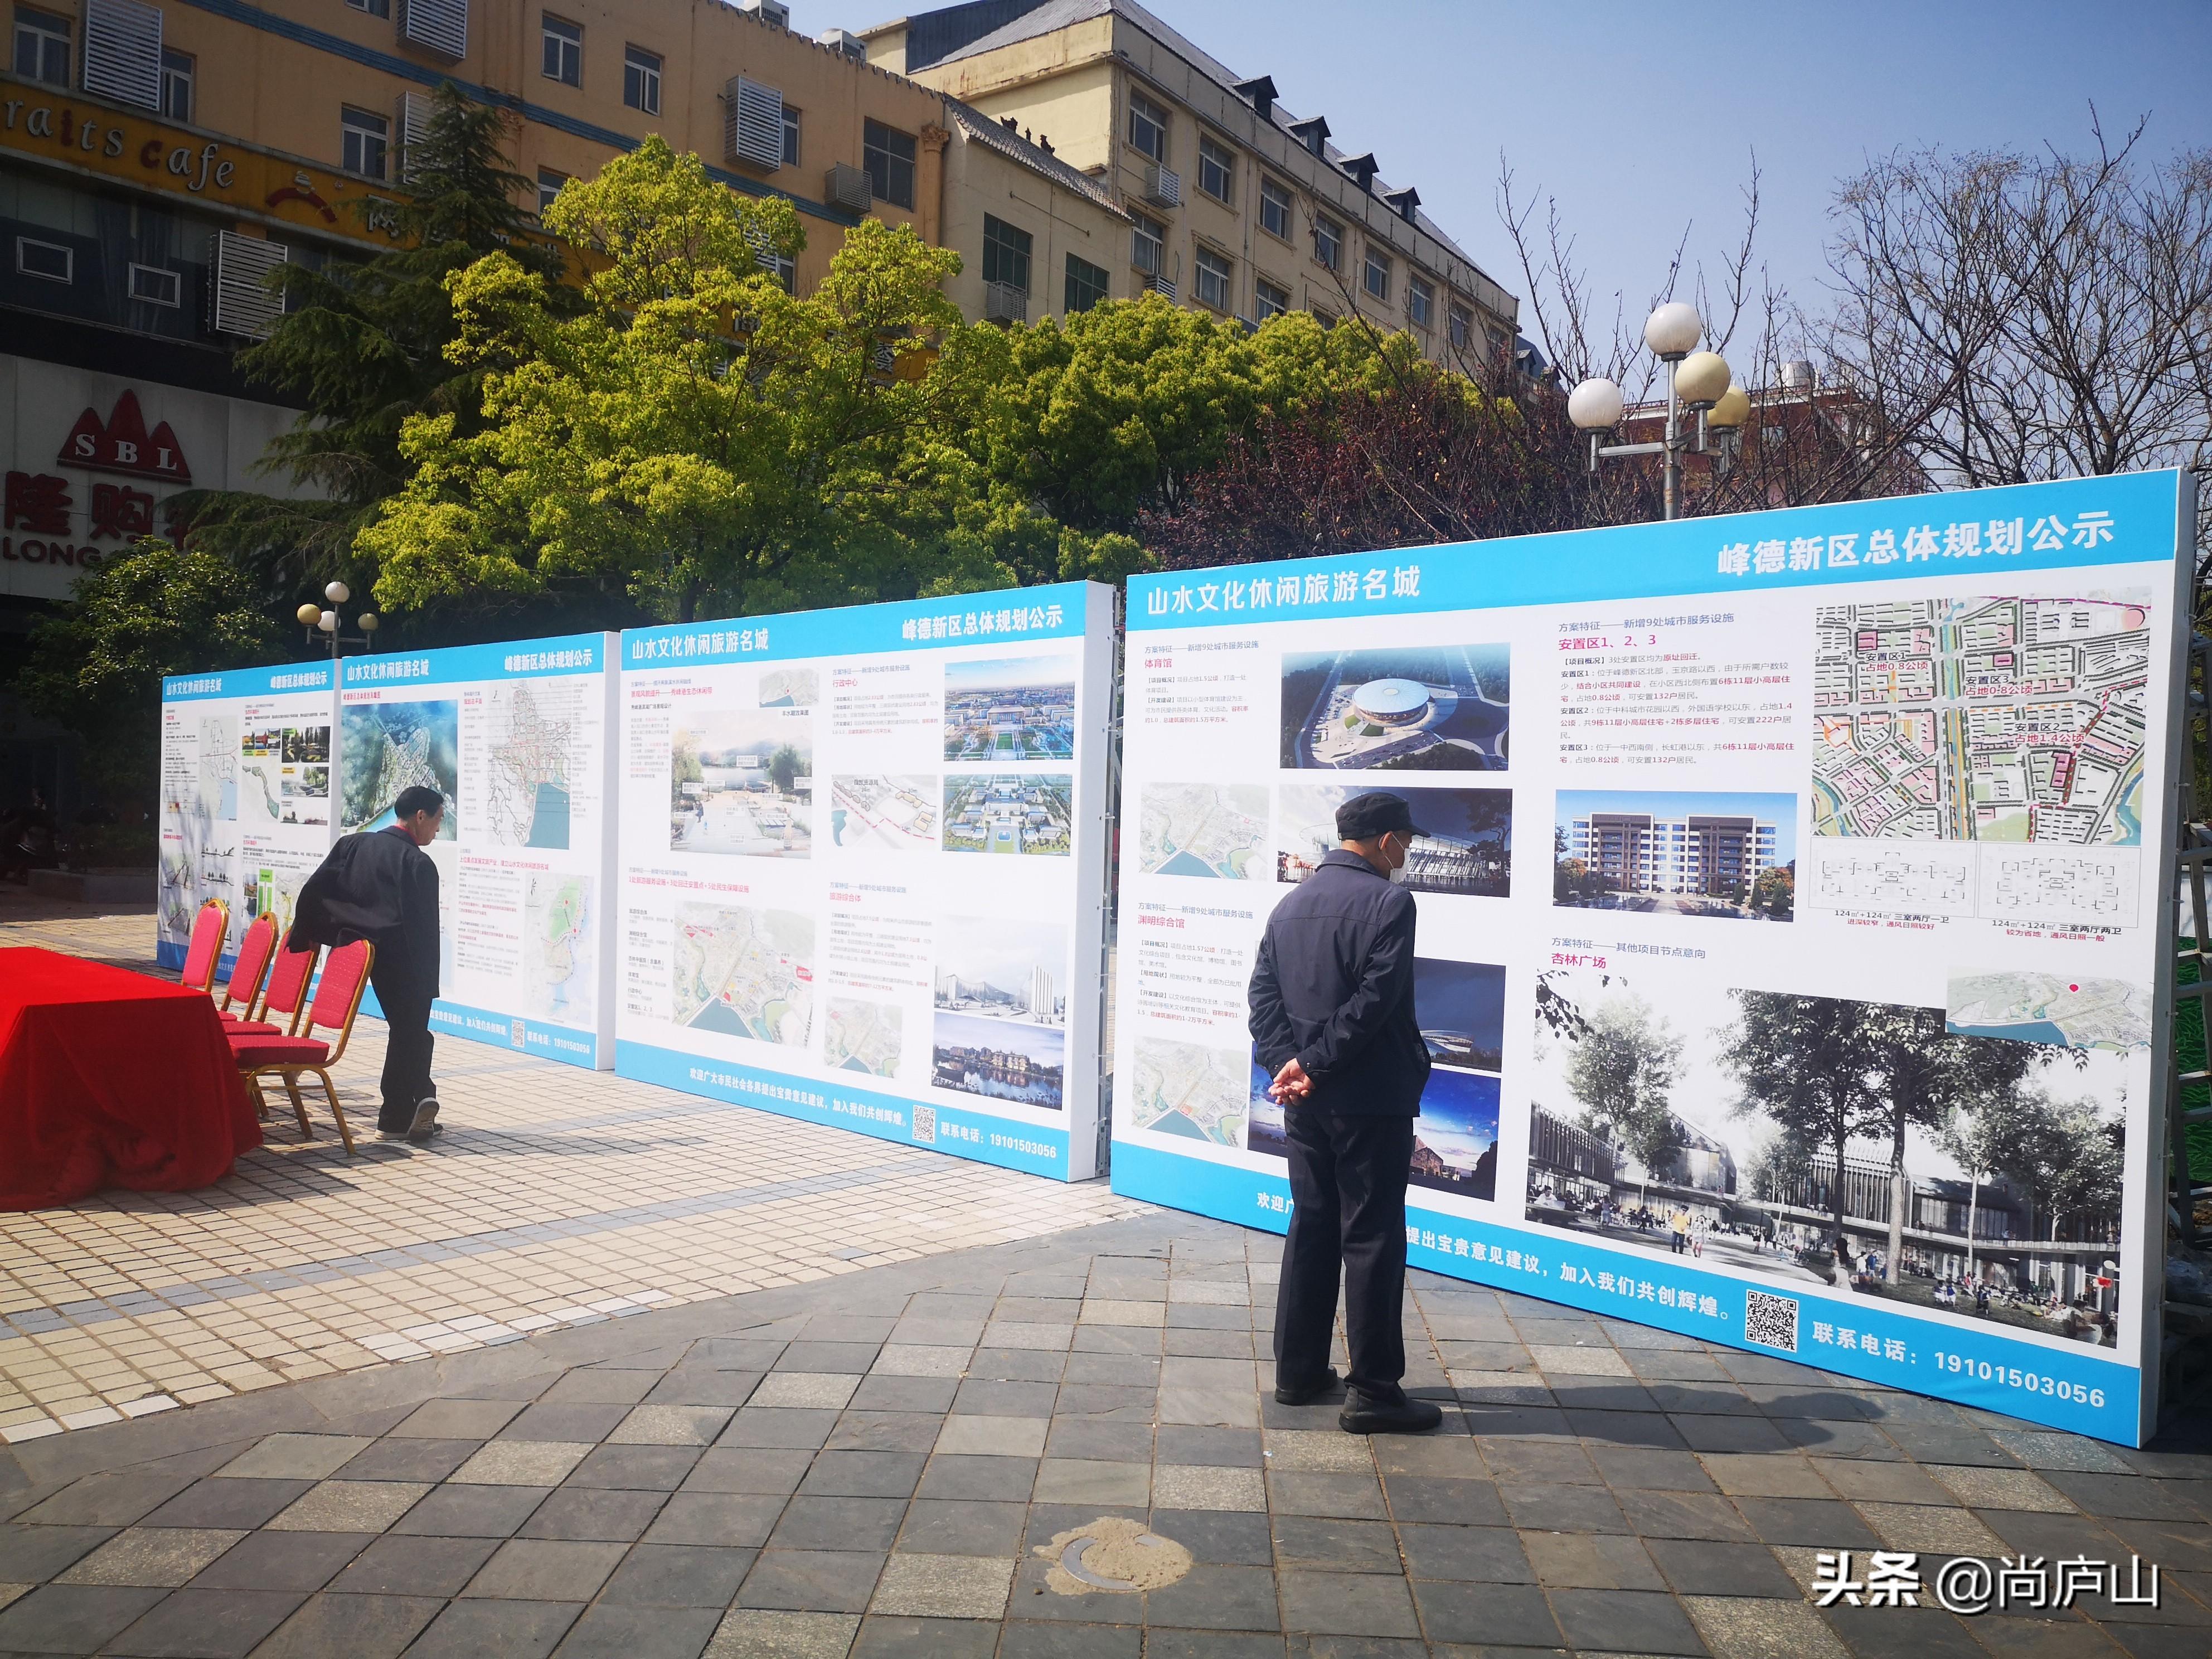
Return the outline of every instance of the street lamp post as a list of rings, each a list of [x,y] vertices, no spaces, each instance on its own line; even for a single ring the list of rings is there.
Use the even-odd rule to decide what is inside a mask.
[[[311,644],[317,632],[325,635],[334,663],[342,654],[344,645],[358,645],[365,650],[373,649],[373,637],[381,620],[374,611],[365,611],[356,619],[361,635],[349,636],[342,633],[342,619],[335,607],[344,604],[350,599],[350,590],[343,582],[334,580],[326,585],[324,593],[331,609],[313,602],[303,603],[295,612],[295,618],[307,632]]]
[[[1645,343],[1668,368],[1668,403],[1662,438],[1656,441],[1604,445],[1601,434],[1620,422],[1626,406],[1622,389],[1609,379],[1595,377],[1582,381],[1569,396],[1569,416],[1576,427],[1589,434],[1589,470],[1595,474],[1601,459],[1656,454],[1662,456],[1663,517],[1671,521],[1681,513],[1681,462],[1684,453],[1709,453],[1711,433],[1732,433],[1748,417],[1749,398],[1733,384],[1730,368],[1717,353],[1697,349],[1704,326],[1692,306],[1673,301],[1656,308],[1644,325]],[[1685,428],[1685,414],[1694,416],[1694,436]]]

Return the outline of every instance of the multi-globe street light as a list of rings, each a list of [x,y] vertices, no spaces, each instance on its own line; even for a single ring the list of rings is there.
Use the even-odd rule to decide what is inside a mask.
[[[295,612],[296,620],[308,631],[311,641],[316,631],[326,635],[333,660],[341,656],[344,645],[358,645],[365,650],[373,647],[373,637],[381,620],[374,611],[364,611],[356,620],[362,634],[353,636],[343,635],[341,618],[336,607],[345,604],[351,597],[349,588],[342,581],[333,580],[325,586],[325,595],[331,609],[312,602],[303,603]]]
[[[1657,454],[1663,456],[1663,516],[1669,520],[1680,516],[1682,455],[1709,453],[1711,433],[1734,434],[1750,416],[1749,397],[1733,383],[1731,368],[1717,352],[1698,349],[1704,326],[1694,307],[1682,301],[1670,301],[1656,307],[1644,325],[1644,342],[1668,371],[1668,404],[1662,438],[1655,441],[1603,445],[1601,436],[1620,422],[1626,404],[1621,387],[1608,378],[1595,377],[1583,380],[1569,396],[1568,412],[1573,425],[1590,434],[1589,471],[1596,472],[1600,459]],[[1695,415],[1694,437],[1684,428],[1684,414]]]

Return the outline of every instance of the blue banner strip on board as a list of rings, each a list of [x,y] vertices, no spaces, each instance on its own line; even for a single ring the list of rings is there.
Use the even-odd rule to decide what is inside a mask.
[[[943,646],[1083,636],[1088,584],[1072,582],[912,601],[887,603],[625,631],[621,661],[625,670],[650,671],[729,662],[878,653]]]
[[[747,1106],[1056,1179],[1067,1178],[1069,1135],[1064,1129],[1046,1128],[949,1106],[927,1104],[848,1085],[694,1055],[630,1040],[617,1040],[615,1056],[616,1074],[737,1105]]]
[[[403,689],[414,685],[528,678],[599,672],[607,669],[605,637],[597,633],[354,657],[344,659],[343,690]]]
[[[1837,504],[1133,577],[1129,581],[1126,624],[1132,631],[1436,612],[1549,604],[1607,605],[1673,595],[1729,596],[1770,589],[1936,575],[2010,580],[2021,571],[2172,560],[2176,554],[2181,474],[2169,471]]]
[[[1909,1391],[1935,1395],[2128,1445],[2136,1444],[2140,1373],[2089,1349],[2051,1349],[2004,1339],[1998,1326],[1971,1319],[1900,1316],[1871,1297],[1842,1300],[1793,1294],[1786,1280],[1765,1286],[1705,1271],[1680,1260],[1589,1246],[1563,1231],[1508,1228],[1428,1211],[1408,1200],[1408,1265],[1449,1277],[1477,1282]],[[1282,1177],[1117,1139],[1112,1149],[1112,1188],[1117,1193],[1276,1232],[1286,1231],[1291,1208],[1287,1182]]]
[[[330,691],[332,684],[332,664],[325,661],[167,676],[163,679],[162,696],[164,702],[222,698],[233,698]]]

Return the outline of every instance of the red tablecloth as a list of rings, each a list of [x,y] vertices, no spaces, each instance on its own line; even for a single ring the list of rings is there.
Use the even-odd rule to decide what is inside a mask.
[[[37,948],[0,949],[0,1210],[25,1210],[65,1204],[109,1186],[149,1191],[184,1190],[210,1184],[229,1172],[235,1155],[261,1144],[262,1134],[210,997],[138,974]]]

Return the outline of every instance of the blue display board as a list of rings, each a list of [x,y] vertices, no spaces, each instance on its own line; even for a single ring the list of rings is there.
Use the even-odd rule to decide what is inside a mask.
[[[1401,793],[1422,830],[1406,872],[1419,914],[1414,1010],[1433,1060],[1410,1173],[1408,1255],[1419,1267],[2132,1444],[2146,1432],[2160,1274],[2174,797],[2193,504],[2186,476],[2161,472],[1135,578],[1128,591],[1113,1167],[1115,1190],[1253,1225],[1287,1224],[1282,1118],[1246,1037],[1245,982],[1268,914],[1334,843],[1334,806],[1369,788]]]
[[[1068,585],[634,631],[622,638],[621,995],[617,1071],[696,1094],[1063,1179],[1091,1176],[1097,1163],[1107,732],[1111,707],[1113,594],[1098,585]]]
[[[441,994],[432,1006],[431,1030],[591,1069],[612,1065],[612,959],[603,913],[611,899],[615,837],[611,789],[615,634],[586,635],[350,658],[344,661],[338,734],[340,765],[335,816],[340,832],[379,830],[391,824],[398,793],[413,784],[435,787],[448,800],[441,836],[426,849],[440,869]],[[364,1009],[380,1014],[372,992]]]

